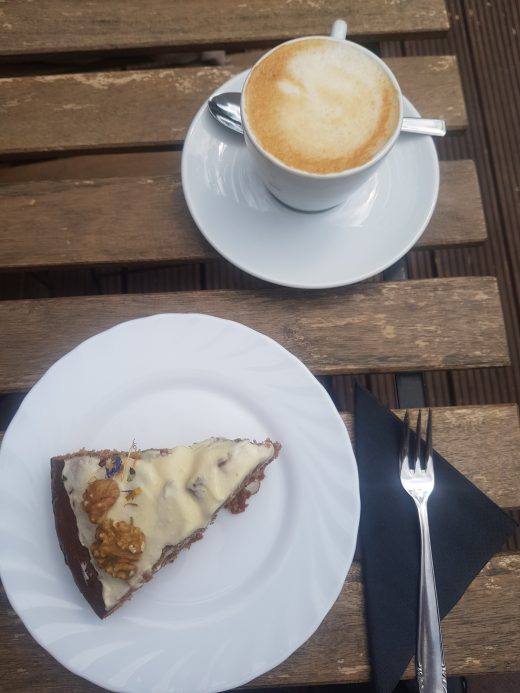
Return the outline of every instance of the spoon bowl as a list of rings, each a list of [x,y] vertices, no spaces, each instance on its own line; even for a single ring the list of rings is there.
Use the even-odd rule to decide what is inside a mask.
[[[211,114],[220,124],[239,134],[243,134],[243,130],[240,105],[241,95],[239,92],[228,92],[226,93],[218,94],[211,97],[208,101],[208,107]]]

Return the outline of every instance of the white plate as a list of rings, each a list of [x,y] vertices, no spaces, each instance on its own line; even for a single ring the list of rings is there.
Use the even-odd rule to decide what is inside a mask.
[[[283,661],[312,634],[337,598],[353,558],[359,517],[357,468],[346,430],[328,394],[302,363],[274,341],[242,325],[204,315],[166,314],[123,323],[84,342],[53,365],[26,397],[6,433],[0,453],[0,572],[9,600],[35,639],[71,671],[110,690],[149,693],[172,691],[220,691],[245,683]],[[284,445],[280,458],[270,465],[261,490],[242,516],[222,512],[202,540],[164,569],[125,606],[103,622],[96,617],[75,586],[57,543],[51,506],[49,457],[81,448],[128,448],[135,437],[138,447],[164,447],[201,440],[213,435],[279,440]]]
[[[185,198],[194,221],[211,245],[230,262],[252,275],[276,284],[298,288],[327,288],[351,284],[379,273],[394,263],[414,245],[428,224],[436,204],[439,182],[438,158],[431,137],[401,134],[396,144],[377,171],[356,194],[334,209],[316,213],[297,212],[278,202],[263,185],[247,153],[242,136],[231,132],[214,121],[204,104],[194,119],[187,133],[182,156],[182,181]],[[240,91],[247,76],[246,71],[230,79],[215,92]],[[419,115],[413,106],[405,99],[405,116]]]

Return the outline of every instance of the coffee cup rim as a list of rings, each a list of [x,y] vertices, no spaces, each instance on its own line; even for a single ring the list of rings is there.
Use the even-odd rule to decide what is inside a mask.
[[[400,133],[402,124],[404,107],[402,91],[396,77],[392,71],[381,58],[367,48],[347,39],[339,39],[329,36],[314,35],[294,38],[279,44],[268,51],[257,61],[250,70],[243,85],[241,95],[241,104],[242,122],[244,133],[257,151],[283,170],[307,179],[323,180],[328,179],[338,179],[359,173],[371,167],[383,158],[392,148]],[[244,102],[244,95],[251,75],[254,69],[270,55],[287,44],[316,39],[348,43],[356,49],[366,54],[380,65],[391,81],[397,93],[399,104],[399,116],[395,130],[385,144],[373,158],[361,165],[353,168],[348,168],[338,172],[322,173],[309,172],[289,166],[266,150],[258,143],[249,126],[247,112]]]

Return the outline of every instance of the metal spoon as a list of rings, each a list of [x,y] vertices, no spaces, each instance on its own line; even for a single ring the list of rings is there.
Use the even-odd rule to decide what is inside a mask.
[[[243,134],[240,104],[241,93],[237,92],[227,92],[212,96],[208,101],[208,107],[210,112],[219,123],[238,133]],[[401,131],[410,133],[431,135],[432,136],[444,136],[446,132],[445,120],[420,118],[416,117],[404,117],[402,121]]]

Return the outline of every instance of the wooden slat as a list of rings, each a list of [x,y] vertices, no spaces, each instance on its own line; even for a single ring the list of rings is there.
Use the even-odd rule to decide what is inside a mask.
[[[342,17],[349,21],[350,35],[358,37],[392,37],[413,34],[444,33],[449,27],[444,0],[404,0],[384,3],[384,13],[379,0],[319,0],[315,2],[281,3],[276,0],[245,0],[239,3],[228,0],[191,0],[186,2],[165,0],[149,0],[145,3],[127,0],[93,0],[87,3],[78,3],[73,0],[55,0],[51,3],[34,3],[30,0],[19,0],[15,3],[3,3],[1,16],[2,38],[0,42],[0,55],[9,56],[66,52],[161,51],[176,48],[268,45],[296,36],[327,33],[334,19]]]
[[[239,63],[223,67],[198,67],[71,74],[0,79],[0,113],[2,124],[0,131],[0,155],[13,157],[37,153],[170,146],[179,146],[183,141],[188,125],[198,109],[212,91],[243,68]],[[423,114],[446,119],[448,128],[457,130],[465,127],[467,123],[457,64],[452,56],[433,58],[390,58],[386,61],[403,85],[405,93]]]
[[[196,228],[184,202],[180,178],[180,153],[174,152],[169,159],[174,174],[162,177],[110,178],[37,182],[0,186],[0,268],[10,268],[139,263],[145,262],[200,261],[218,257]],[[485,240],[486,232],[475,169],[471,161],[441,163],[441,186],[438,206],[429,227],[418,243],[418,247],[437,247],[447,245],[480,243]]]
[[[429,370],[504,365],[509,359],[496,282],[493,277],[360,284],[343,290],[324,292],[288,292],[283,290],[178,292],[174,294],[143,294],[0,302],[0,323],[2,327],[2,349],[0,353],[0,391],[22,390],[30,386],[56,359],[86,338],[121,321],[162,312],[201,312],[238,321],[272,337],[298,356],[310,368],[319,374]]]
[[[172,155],[174,175],[161,177],[114,178],[39,182],[0,187],[0,216],[3,220],[0,236],[0,266],[6,268],[113,263],[118,264],[188,260],[195,261],[219,257],[200,233],[192,220],[184,200],[180,177],[180,152]]]
[[[433,408],[432,415],[435,449],[463,474],[500,506],[506,508],[520,507],[520,429],[517,404],[480,406]],[[341,414],[353,439],[353,419],[349,413]],[[415,427],[417,410],[409,410],[411,415],[411,425]],[[395,410],[396,414],[403,418],[404,410]]]
[[[443,621],[443,633],[447,668],[450,675],[516,671],[520,669],[520,554],[502,554],[493,558],[474,581],[460,601]],[[369,678],[362,577],[359,563],[354,563],[338,600],[313,636],[284,663],[254,681],[250,686],[290,686],[329,683],[343,683],[363,681]],[[5,669],[3,681],[10,693],[24,693],[29,690],[52,691],[56,693],[93,693],[99,689],[67,671],[34,642],[8,604],[4,591],[0,588],[0,645],[9,667]],[[406,671],[406,678],[413,678],[414,672],[411,664]]]
[[[410,58],[388,58],[384,60],[391,68],[397,77],[404,95],[411,101],[423,116],[428,117],[441,118],[445,120],[449,131],[464,130],[468,124],[461,81],[456,58],[453,55]]]
[[[0,153],[6,155],[18,155],[32,152],[79,151],[91,149],[112,149],[134,147],[179,145],[183,140],[190,121],[207,96],[219,85],[236,72],[227,68],[176,68],[178,69],[91,73],[20,78],[8,78],[0,80],[0,112],[2,116],[2,127],[0,131]]]

